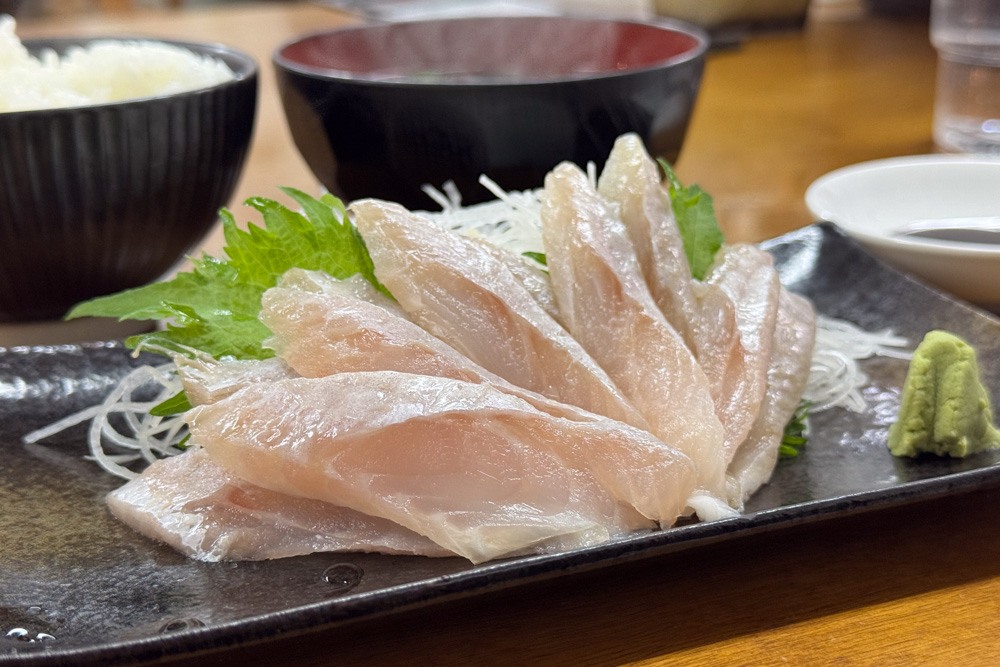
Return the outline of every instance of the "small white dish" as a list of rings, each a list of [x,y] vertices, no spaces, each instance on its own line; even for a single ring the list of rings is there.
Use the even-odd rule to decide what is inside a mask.
[[[876,255],[891,264],[959,297],[995,311],[1000,310],[1000,244],[963,242],[901,235],[901,231],[920,221],[954,221],[964,219],[982,220],[1000,215],[1000,158],[971,155],[945,155],[941,154],[891,158],[852,165],[824,175],[811,184],[806,193],[806,205],[814,216],[834,223]]]

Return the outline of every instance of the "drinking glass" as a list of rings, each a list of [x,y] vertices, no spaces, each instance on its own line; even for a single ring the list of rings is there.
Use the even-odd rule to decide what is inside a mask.
[[[949,151],[1000,154],[1000,0],[932,0],[930,40],[938,52],[938,66],[934,115],[934,138],[939,147]]]

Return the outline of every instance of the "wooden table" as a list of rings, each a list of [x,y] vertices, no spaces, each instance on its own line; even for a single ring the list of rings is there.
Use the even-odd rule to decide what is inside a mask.
[[[359,623],[338,630],[187,660],[206,664],[277,665],[827,665],[994,665],[1000,634],[1000,540],[995,517],[1000,511],[1000,491],[991,489],[766,534]],[[715,196],[722,223],[730,240],[760,240],[812,222],[802,200],[806,185],[826,171],[862,160],[931,151],[931,115],[934,63],[925,25],[865,18],[851,21],[811,21],[804,31],[756,37],[737,48],[711,54],[690,133],[679,163],[682,179],[699,182]],[[275,46],[296,35],[345,22],[345,16],[321,7],[285,3],[177,12],[143,12],[97,19],[51,19],[22,25],[22,35],[132,33],[224,42],[252,53],[263,66],[260,111],[253,151],[235,201],[254,195],[276,196],[279,183],[315,192],[317,184],[292,145],[280,108],[268,59]],[[214,235],[206,245],[216,249],[220,240]]]

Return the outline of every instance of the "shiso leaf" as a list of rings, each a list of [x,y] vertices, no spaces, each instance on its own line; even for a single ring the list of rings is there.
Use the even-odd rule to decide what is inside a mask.
[[[302,206],[304,214],[292,210],[273,200],[256,197],[245,202],[261,214],[265,226],[249,224],[246,231],[239,228],[232,214],[226,208],[220,211],[226,244],[224,260],[207,256],[192,260],[193,268],[169,280],[90,300],[76,305],[66,319],[88,316],[117,318],[121,320],[167,320],[165,330],[131,337],[126,342],[129,347],[152,344],[151,349],[163,348],[181,351],[193,348],[217,358],[229,356],[239,359],[266,359],[274,354],[261,346],[270,333],[257,317],[263,292],[275,285],[279,277],[291,268],[323,271],[337,278],[344,279],[359,273],[383,293],[389,293],[376,279],[372,262],[362,238],[348,218],[343,202],[327,194],[318,199],[291,188],[281,190]]]
[[[723,244],[724,238],[715,215],[712,197],[696,184],[686,187],[682,185],[666,159],[658,158],[658,162],[666,175],[672,207],[679,228],[692,276],[698,280],[703,280],[712,264],[716,254]]]

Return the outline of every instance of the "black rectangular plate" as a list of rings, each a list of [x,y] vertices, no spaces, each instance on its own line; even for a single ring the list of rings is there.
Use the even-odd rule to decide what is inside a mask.
[[[907,363],[878,357],[863,364],[871,382],[864,392],[870,408],[860,415],[835,408],[813,417],[813,435],[801,456],[780,461],[771,482],[753,498],[745,515],[730,520],[688,525],[561,554],[513,559],[474,566],[463,560],[348,554],[321,554],[264,562],[206,564],[190,560],[130,530],[107,514],[102,497],[121,482],[83,459],[85,427],[77,427],[36,445],[22,445],[21,435],[102,399],[119,378],[137,363],[118,342],[92,345],[0,350],[0,662],[104,664],[142,661],[326,628],[340,623],[524,583],[842,515],[916,501],[1000,482],[1000,453],[989,452],[962,460],[897,460],[885,448],[886,427],[894,418]],[[929,329],[945,327],[977,346],[984,380],[994,396],[1000,394],[1000,321],[928,288],[878,262],[829,224],[807,227],[763,245],[774,255],[785,285],[812,299],[820,313],[852,321],[871,331],[890,327],[915,342]]]

